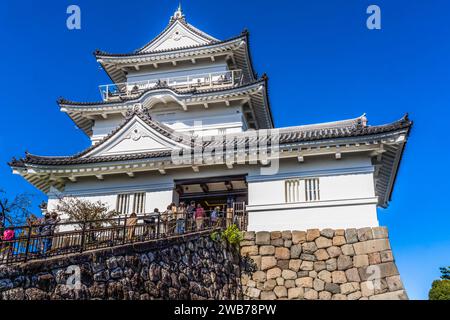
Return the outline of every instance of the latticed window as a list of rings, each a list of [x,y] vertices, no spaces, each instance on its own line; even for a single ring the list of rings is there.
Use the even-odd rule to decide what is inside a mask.
[[[305,200],[308,202],[315,201],[319,201],[320,199],[319,179],[306,179],[305,182]]]
[[[145,212],[145,193],[136,193],[132,194],[120,194],[117,196],[116,211],[121,214],[129,214],[134,213],[139,214]]]
[[[289,203],[300,202],[300,184],[301,180],[297,179],[292,179],[294,180],[287,180],[285,183],[285,194],[286,202]]]
[[[286,203],[305,202],[319,201],[320,199],[319,179],[315,178],[313,179],[291,179],[285,181],[285,199]]]

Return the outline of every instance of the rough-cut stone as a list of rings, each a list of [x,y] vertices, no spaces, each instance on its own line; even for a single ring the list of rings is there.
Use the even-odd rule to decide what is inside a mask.
[[[327,271],[328,270],[323,270],[318,273],[318,278],[322,280],[327,283],[331,283],[332,279],[332,277],[331,272]]]
[[[332,240],[321,236],[316,239],[315,242],[317,246],[317,248],[321,249],[322,248],[327,248],[331,246],[332,246]]]
[[[356,229],[347,229],[346,231],[345,229],[345,235],[346,241],[349,245],[350,244],[358,242],[358,234]]]
[[[373,295],[374,295],[374,286],[372,282],[373,281],[363,281],[365,282],[361,282],[360,286],[361,288],[362,296],[365,297],[369,297]]]
[[[262,231],[256,233],[256,239],[255,243],[258,245],[270,245],[270,232]]]
[[[316,238],[320,237],[320,230],[318,229],[309,229],[308,231],[307,229],[306,240],[306,241],[310,242],[315,240]]]
[[[282,233],[279,231],[272,231],[270,234],[271,240],[278,239],[282,238]]]
[[[373,235],[374,239],[384,239],[388,238],[388,231],[386,227],[374,227],[372,230]]]
[[[342,253],[341,249],[339,247],[335,246],[331,246],[326,249],[327,252],[331,258],[335,258],[341,255]]]
[[[371,240],[363,242],[354,243],[353,245],[356,255],[366,254],[383,251],[387,250],[391,250],[390,249],[389,241],[386,239],[374,239],[376,240]]]
[[[270,244],[277,247],[283,247],[284,245],[284,240],[281,238],[277,238],[279,239],[274,239],[270,241]]]
[[[276,267],[274,268],[272,268],[267,271],[267,275],[266,278],[269,279],[275,279],[281,276],[282,272],[280,268]]]
[[[331,300],[332,294],[330,292],[326,291],[322,291],[320,292],[319,293],[319,300]]]
[[[259,254],[263,256],[268,255],[274,255],[275,253],[275,247],[273,246],[269,246],[266,245],[259,247]]]
[[[262,282],[266,280],[266,272],[260,271],[255,271],[257,272],[253,273],[252,278],[255,281],[260,281]]]
[[[390,262],[386,262],[388,263],[377,264],[379,265],[373,265],[366,267],[359,268],[358,270],[361,280],[364,281],[368,280],[369,278],[373,280],[383,278],[399,275],[398,270],[394,263]]]
[[[309,272],[308,276],[314,278],[318,277],[317,276],[317,272],[313,270]]]
[[[291,270],[283,270],[282,273],[282,277],[286,280],[293,280],[297,278],[297,273]]]
[[[362,296],[362,295],[361,291],[357,291],[347,295],[347,300],[359,300]]]
[[[254,241],[245,240],[241,241],[240,245],[241,247],[248,246],[253,246],[255,245],[255,241]]]
[[[317,260],[324,261],[324,260],[328,260],[330,257],[325,249],[320,249],[318,250],[314,253],[314,254]]]
[[[288,259],[284,259],[286,260],[278,260],[277,262],[277,266],[283,270],[285,269],[289,269],[289,262],[290,260]]]
[[[292,239],[292,235],[291,231],[282,231],[282,238],[285,240],[290,240]]]
[[[241,255],[243,256],[247,256],[258,255],[258,246],[244,246],[246,247],[241,247]]]
[[[292,241],[290,240],[284,240],[284,247],[289,248],[292,246]]]
[[[390,262],[394,261],[393,254],[391,250],[385,250],[387,251],[382,251],[380,254],[381,258],[381,262]]]
[[[251,298],[258,298],[261,292],[262,291],[256,288],[249,288],[251,287],[247,288],[246,295]]]
[[[358,238],[359,241],[365,241],[372,240],[373,238],[372,229],[370,228],[361,228],[357,230]]]
[[[287,289],[283,286],[278,286],[274,288],[274,292],[277,297],[280,298],[287,297]]]
[[[368,255],[357,255],[353,257],[353,263],[354,267],[358,268],[361,267],[365,267],[369,265],[369,260]]]
[[[260,299],[264,301],[265,300],[276,300],[277,297],[276,296],[274,292],[272,291],[262,291],[260,294]]]
[[[324,281],[317,278],[313,280],[313,286],[314,290],[318,291],[319,292],[323,290],[324,290],[325,284],[325,282]]]
[[[289,262],[289,269],[294,271],[297,272],[301,269],[300,268],[302,261],[298,259],[291,259]]]
[[[316,261],[316,259],[315,255],[303,253],[300,255],[300,259],[306,261]]]
[[[246,231],[248,232],[244,232],[243,237],[244,240],[250,241],[254,241],[255,239],[255,232],[253,231]]]
[[[381,256],[379,252],[374,252],[376,253],[372,253],[368,254],[368,260],[370,265],[380,264],[382,262],[381,260]]]
[[[333,258],[332,259],[328,259],[326,262],[326,269],[329,271],[335,271],[337,268],[337,259]]]
[[[332,282],[337,284],[341,284],[346,282],[347,280],[345,274],[345,272],[341,271],[333,271],[332,274]]]
[[[340,247],[340,248],[342,252],[342,254],[350,256],[354,256],[355,254],[353,247],[354,246],[350,244],[346,244]]]
[[[360,288],[359,284],[356,282],[347,282],[349,283],[344,283],[340,285],[340,289],[341,293],[347,295],[354,292],[358,291]]]
[[[272,279],[267,279],[269,280],[266,280],[263,286],[263,290],[266,291],[272,291],[277,285],[277,284],[276,280]]]
[[[407,300],[408,298],[405,291],[404,290],[400,290],[398,291],[390,292],[382,294],[376,295],[369,297],[369,300]]]
[[[293,299],[299,299],[303,298],[304,292],[305,291],[301,288],[297,288],[299,287],[295,288],[289,288],[288,291],[288,299],[292,300]]]
[[[286,260],[290,259],[291,253],[290,255],[290,250],[287,248],[282,247],[278,247],[276,248],[275,249],[275,257],[278,259]],[[280,235],[281,237],[281,234]]]
[[[306,240],[306,232],[302,231],[292,231],[292,240],[293,244],[301,244],[305,242]]]
[[[297,287],[308,288],[312,288],[313,286],[313,279],[310,277],[305,277],[294,280]]]
[[[287,289],[291,288],[293,288],[297,285],[295,285],[295,280],[291,279],[287,280],[286,279],[284,285]]]
[[[301,245],[302,249],[303,252],[309,254],[314,254],[314,252],[318,249],[316,244],[314,243],[316,242],[306,242]]]
[[[346,270],[352,267],[353,265],[353,260],[350,256],[340,255],[337,260],[337,266],[338,270]]]
[[[292,245],[290,248],[290,257],[291,259],[295,259],[299,258],[302,251],[302,246],[299,244],[295,244],[297,245]]]
[[[327,238],[332,239],[334,235],[334,231],[335,230],[327,228],[329,229],[324,229],[320,231],[320,235]]]
[[[326,265],[325,261],[318,261],[314,263],[314,270],[317,272],[319,272],[326,269]]]
[[[279,286],[283,286],[285,282],[285,279],[281,277],[278,277],[276,280],[277,285]]]
[[[261,270],[261,263],[262,257],[259,255],[255,255],[257,256],[250,256],[250,259],[254,262],[257,267],[257,269]]]
[[[324,290],[329,292],[333,294],[337,294],[340,293],[340,286],[338,284],[332,283],[325,283],[325,287]]]
[[[332,300],[347,300],[347,297],[345,295],[341,294],[335,294],[334,296],[333,294]]]
[[[306,290],[304,294],[304,299],[309,300],[317,300],[318,298],[318,293],[317,291],[313,289],[308,289],[310,290]]]
[[[358,270],[357,268],[352,268],[345,271],[345,272],[347,280],[351,282],[360,282],[361,280],[359,275]]]
[[[309,271],[313,270],[314,264],[313,262],[309,261],[302,261],[302,263],[300,267],[300,270],[305,271]]]
[[[267,270],[277,265],[277,260],[272,256],[265,256],[261,257],[261,269],[262,271]]]
[[[337,236],[333,237],[332,241],[332,245],[335,246],[341,246],[347,243],[346,242],[346,241],[344,236]]]
[[[390,291],[397,291],[403,289],[403,286],[400,276],[390,276],[392,277],[387,277],[386,279],[389,290]]]

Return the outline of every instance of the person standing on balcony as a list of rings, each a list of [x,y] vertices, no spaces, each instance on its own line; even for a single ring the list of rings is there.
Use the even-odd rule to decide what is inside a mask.
[[[13,250],[13,245],[10,241],[14,240],[15,233],[13,229],[11,228],[7,228],[5,229],[4,229],[3,233],[0,237],[1,242],[0,253],[0,262],[3,262],[4,260],[8,261],[9,256],[12,254]]]
[[[191,201],[189,205],[186,210],[186,225],[185,229],[189,230],[193,230],[193,220],[196,208],[195,201]]]
[[[127,237],[130,242],[133,238],[135,234],[135,229],[138,221],[137,214],[133,212],[126,220]]]
[[[44,254],[48,253],[51,249],[52,245],[53,237],[52,237],[56,222],[52,217],[51,213],[46,213],[40,229],[40,234],[42,237],[42,245],[41,250],[42,254]]]
[[[185,231],[185,223],[186,207],[184,202],[180,202],[180,204],[176,212],[176,233],[179,234],[183,234]]]
[[[197,207],[194,217],[195,219],[197,232],[198,231],[202,229],[205,216],[205,212],[203,208],[199,202],[197,205]]]

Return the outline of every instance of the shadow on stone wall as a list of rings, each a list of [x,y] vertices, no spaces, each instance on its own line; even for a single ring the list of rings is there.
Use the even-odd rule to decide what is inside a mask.
[[[184,299],[188,300],[215,299],[236,299],[242,297],[240,284],[239,253],[225,244],[211,241],[210,231],[196,234],[137,244],[128,245],[27,263],[13,266],[0,266],[0,300],[35,300],[64,299],[75,300],[98,299],[138,300],[165,299]]]

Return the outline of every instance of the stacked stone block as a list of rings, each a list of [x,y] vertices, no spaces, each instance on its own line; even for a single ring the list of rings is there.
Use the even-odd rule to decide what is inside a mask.
[[[322,230],[314,229],[303,231],[245,232],[241,247],[241,256],[249,256],[255,263],[258,270],[251,275],[242,274],[241,281],[245,299],[265,300],[286,299],[327,300],[348,300],[407,299],[393,256],[389,242],[387,229],[383,227],[340,230],[326,229]]]

